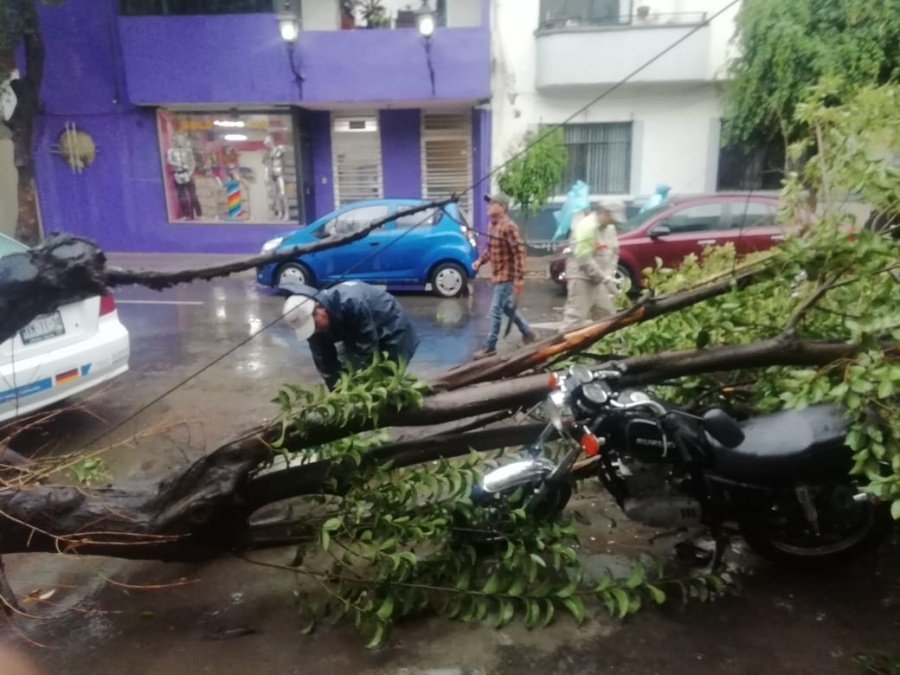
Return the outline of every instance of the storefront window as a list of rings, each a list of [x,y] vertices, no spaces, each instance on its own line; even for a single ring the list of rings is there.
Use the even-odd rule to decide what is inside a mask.
[[[298,176],[292,120],[290,114],[184,114],[161,110],[157,114],[168,215],[171,222],[218,222],[271,223],[282,221],[298,222],[302,207],[298,199]]]

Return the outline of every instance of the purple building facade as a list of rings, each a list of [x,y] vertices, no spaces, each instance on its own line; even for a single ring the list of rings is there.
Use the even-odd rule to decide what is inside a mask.
[[[429,47],[411,22],[412,13],[399,9],[385,18],[389,26],[370,29],[354,25],[359,20],[340,11],[340,0],[293,0],[303,24],[291,61],[273,11],[236,14],[167,14],[165,0],[146,0],[143,11],[133,11],[142,0],[69,0],[60,7],[42,7],[40,16],[47,54],[38,132],[34,152],[44,232],[59,230],[90,237],[109,251],[249,253],[275,234],[312,221],[344,203],[375,197],[442,197],[466,190],[463,201],[482,227],[480,203],[490,168],[490,112],[481,107],[490,97],[489,0],[445,0]],[[88,136],[96,149],[92,162],[75,170],[60,155],[60,145],[75,131]],[[429,74],[429,51],[434,83]]]

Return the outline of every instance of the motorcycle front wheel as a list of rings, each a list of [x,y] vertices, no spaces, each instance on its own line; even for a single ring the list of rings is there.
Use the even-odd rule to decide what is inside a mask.
[[[511,510],[524,506],[528,495],[532,494],[539,485],[526,485],[515,491],[520,495],[520,499],[510,499],[510,495],[494,494],[479,492],[472,496],[473,505],[478,511],[478,516],[473,523],[472,514],[465,516],[457,514],[454,523],[457,529],[455,537],[458,544],[469,543],[481,548],[494,546],[504,542],[514,534],[515,523],[507,516]],[[547,522],[556,519],[564,510],[572,495],[572,486],[564,481],[554,485],[531,513],[538,521]]]
[[[853,498],[859,490],[849,483],[810,486],[810,494],[817,513],[817,528],[811,525],[793,490],[783,490],[775,494],[767,511],[740,523],[741,534],[749,546],[762,557],[782,567],[799,568],[818,568],[842,564],[880,545],[892,534],[893,525],[889,504],[869,501],[856,502]]]

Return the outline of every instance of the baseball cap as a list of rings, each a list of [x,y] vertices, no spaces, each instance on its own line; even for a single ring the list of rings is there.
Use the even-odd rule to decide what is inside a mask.
[[[505,193],[500,192],[489,195],[485,195],[484,200],[485,202],[489,203],[493,202],[499,204],[508,210],[510,206],[510,199]]]
[[[285,300],[283,315],[286,321],[295,331],[296,335],[299,340],[308,340],[315,333],[315,324],[313,313],[317,302],[313,298],[302,295],[292,295]]]
[[[611,199],[609,200],[605,200],[600,204],[600,208],[608,213],[614,222],[619,223],[623,223],[627,220],[626,215],[626,208],[623,201],[615,199]]]

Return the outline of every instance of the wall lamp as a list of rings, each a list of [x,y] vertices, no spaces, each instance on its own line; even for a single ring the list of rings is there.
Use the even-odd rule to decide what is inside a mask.
[[[423,0],[416,14],[417,27],[419,32],[423,39],[430,79],[431,84],[432,96],[436,94],[435,79],[435,73],[432,60],[432,38],[436,29],[436,16],[429,3],[429,0]]]
[[[301,28],[301,21],[292,1],[285,0],[282,12],[277,15],[280,36],[286,47],[291,70],[298,88],[299,98],[303,99],[303,84],[304,78],[296,64],[295,58],[296,46],[299,39]]]

